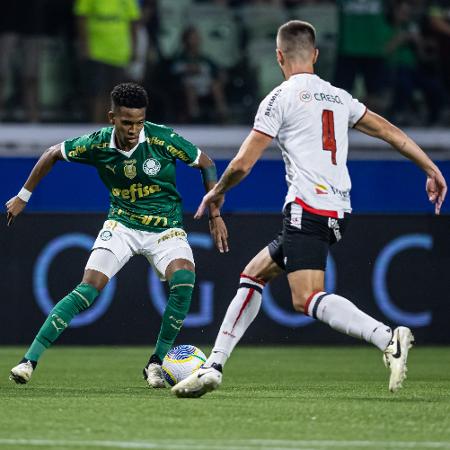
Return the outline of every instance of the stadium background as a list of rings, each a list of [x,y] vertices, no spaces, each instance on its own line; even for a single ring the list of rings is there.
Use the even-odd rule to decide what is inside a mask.
[[[439,63],[440,42],[429,26],[446,2],[316,1],[197,2],[192,0],[142,1],[138,58],[124,69],[123,79],[141,81],[150,92],[149,120],[166,122],[216,159],[221,173],[251,126],[251,121],[261,97],[282,80],[274,59],[273,36],[278,25],[288,18],[308,19],[316,25],[321,56],[317,73],[332,81],[345,52],[341,36],[351,34],[356,23],[386,27],[383,44],[384,49],[400,28],[430,46],[427,58],[417,58],[416,65],[421,74],[428,70],[428,84],[437,87],[441,101],[436,102],[436,90],[426,90],[421,83],[411,85],[409,101],[396,110],[399,56],[394,51],[377,58],[387,77],[379,80],[380,91],[375,94],[367,89],[363,75],[358,73],[351,92],[404,127],[438,163],[448,180],[450,176],[448,145],[450,138],[448,74]],[[332,251],[326,286],[354,300],[362,309],[388,323],[409,325],[421,343],[450,344],[447,267],[450,261],[448,238],[450,206],[448,200],[440,217],[433,216],[433,207],[427,203],[422,173],[382,143],[351,132],[349,166],[353,181],[352,199],[355,213],[344,243]],[[73,13],[74,1],[30,1],[30,10],[20,13],[15,8],[18,2],[5,7],[0,30],[1,59],[0,196],[4,202],[18,191],[39,155],[51,144],[94,130],[101,125],[92,122],[91,110],[85,95],[84,62],[79,60],[77,24]],[[0,239],[2,309],[1,344],[29,344],[53,302],[70,290],[80,279],[89,248],[103,220],[107,205],[107,193],[92,169],[60,162],[35,191],[27,210],[12,228],[3,228]],[[209,238],[206,221],[193,222],[192,215],[203,193],[198,172],[180,165],[177,183],[185,201],[186,225],[197,258],[198,282],[190,315],[178,341],[211,345],[230,298],[234,295],[239,272],[255,251],[266,244],[280,227],[280,211],[285,191],[283,163],[275,146],[268,151],[245,182],[228,195],[224,210],[230,230],[231,254],[217,255]],[[166,296],[164,288],[151,274],[143,258],[136,258],[122,271],[92,309],[79,318],[60,340],[63,344],[153,344]],[[297,344],[305,343],[350,344],[355,342],[292,312],[286,280],[279,280],[265,290],[264,308],[244,339],[246,343]],[[208,91],[199,114],[194,116],[183,98],[185,81],[175,67],[180,58],[181,33],[191,25],[198,29],[207,63],[201,89],[217,85],[226,103],[222,103]],[[393,12],[405,3],[409,5],[409,16],[399,23]],[[36,61],[28,61],[31,41],[34,46]],[[350,23],[345,11],[355,14]],[[375,55],[355,55],[362,58]]]

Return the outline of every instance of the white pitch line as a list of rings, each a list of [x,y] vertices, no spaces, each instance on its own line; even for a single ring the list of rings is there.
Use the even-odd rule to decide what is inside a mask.
[[[127,449],[196,450],[250,450],[259,449],[282,450],[320,450],[326,448],[354,448],[361,447],[378,449],[382,448],[407,449],[450,449],[450,442],[426,441],[387,441],[347,440],[281,440],[247,439],[237,440],[233,439],[197,440],[190,439],[149,441],[121,441],[99,440],[62,440],[40,439],[12,439],[0,438],[0,446],[10,446],[27,445],[47,447],[81,447],[85,448],[96,447]]]

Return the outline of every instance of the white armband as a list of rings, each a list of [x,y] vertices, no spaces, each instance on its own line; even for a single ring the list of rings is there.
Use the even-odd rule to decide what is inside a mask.
[[[27,202],[28,202],[32,194],[30,191],[23,187],[22,187],[18,194],[17,195],[22,201]]]

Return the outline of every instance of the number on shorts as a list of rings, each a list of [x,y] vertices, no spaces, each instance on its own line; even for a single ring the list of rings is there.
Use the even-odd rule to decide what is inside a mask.
[[[334,114],[332,110],[323,110],[322,115],[322,132],[323,150],[331,152],[331,158],[332,164],[337,165],[336,158],[336,151],[337,151],[335,135],[334,126]]]

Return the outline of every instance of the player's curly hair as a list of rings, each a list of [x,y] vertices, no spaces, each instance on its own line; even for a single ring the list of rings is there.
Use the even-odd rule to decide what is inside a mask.
[[[146,108],[148,105],[148,96],[146,90],[141,86],[135,83],[122,83],[115,86],[111,93],[111,101],[113,107],[121,107],[121,106],[129,108]]]

